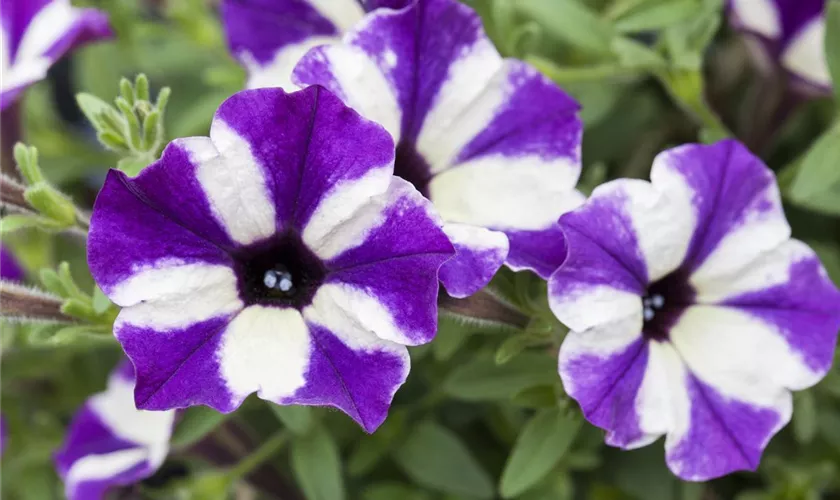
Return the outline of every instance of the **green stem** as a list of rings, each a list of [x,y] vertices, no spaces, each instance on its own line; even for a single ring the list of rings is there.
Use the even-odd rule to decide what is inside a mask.
[[[276,433],[270,438],[264,442],[254,451],[243,459],[235,466],[230,469],[228,473],[231,478],[235,480],[246,476],[275,454],[286,445],[289,439],[288,431],[282,430]]]

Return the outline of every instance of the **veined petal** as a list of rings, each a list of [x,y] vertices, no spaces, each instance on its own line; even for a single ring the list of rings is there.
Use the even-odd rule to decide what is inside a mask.
[[[565,324],[574,331],[584,331],[594,326],[633,315],[640,315],[642,308],[641,298],[648,284],[646,263],[632,217],[631,202],[628,193],[633,187],[644,189],[647,184],[642,181],[614,181],[596,189],[589,201],[580,208],[561,217],[560,222],[566,240],[567,256],[561,267],[554,272],[549,281],[549,303],[554,314]]]
[[[792,408],[790,394],[781,397],[773,409],[759,407],[726,397],[688,373],[681,380],[682,390],[690,400],[689,413],[678,420],[687,426],[680,431],[669,434],[666,439],[666,460],[669,467],[680,478],[690,481],[703,481],[719,477],[740,470],[755,470],[758,466],[762,452],[771,437],[790,420]]]
[[[410,366],[408,351],[404,346],[384,340],[352,322],[341,321],[335,324],[323,325],[319,321],[329,322],[333,315],[320,316],[317,311],[305,311],[314,347],[306,375],[306,384],[281,402],[289,404],[325,405],[340,409],[351,417],[368,432],[374,432],[385,419],[394,394],[407,378]]]
[[[667,176],[674,181],[680,177],[688,190],[697,222],[683,266],[691,273],[690,283],[696,288],[701,288],[704,282],[738,270],[756,259],[764,252],[775,248],[790,237],[790,228],[785,219],[778,188],[773,173],[741,144],[730,139],[711,145],[684,145],[663,153],[657,166],[658,177],[652,174],[652,182],[661,191],[667,190],[671,184],[660,186],[660,178]]]
[[[68,0],[11,0],[3,3],[2,21],[2,37],[3,41],[2,68],[3,73],[2,92],[0,96],[0,109],[6,109],[25,87],[44,78],[49,67],[73,48],[88,42],[111,37],[113,35],[106,15],[99,10],[74,8]]]
[[[130,180],[123,173],[112,170],[109,174],[95,204],[88,240],[88,261],[94,278],[106,294],[141,269],[152,268],[163,262],[185,264],[230,265],[231,261],[227,254],[207,236],[217,238],[224,235],[212,221],[212,217],[197,202],[202,193],[189,183],[171,184],[160,184],[158,190],[144,189],[147,181],[155,182],[170,179],[167,173],[175,173],[182,163],[170,163],[166,153],[159,163],[160,169],[147,168],[137,180]],[[182,188],[179,196],[169,197],[170,191],[178,187]],[[173,154],[176,147],[166,150]],[[174,207],[178,199],[180,209]],[[164,167],[170,164],[177,168]]]
[[[235,316],[227,314],[179,328],[161,330],[124,323],[119,320],[115,323],[114,332],[123,349],[138,371],[134,399],[138,408],[150,410],[165,410],[202,404],[223,412],[234,411],[239,402],[228,388],[221,374],[219,351],[223,333]]]
[[[363,118],[321,87],[314,86],[289,95],[281,89],[263,89],[240,92],[222,104],[214,120],[222,122],[245,144],[262,172],[268,194],[266,203],[274,209],[277,232],[287,229],[303,230],[320,237],[349,217],[354,209],[387,189],[393,167],[394,149],[392,140],[380,126]],[[243,208],[237,212],[231,207],[230,218],[249,213]],[[342,203],[341,217],[335,210],[336,203]],[[242,192],[232,191],[244,202]],[[317,231],[306,226],[316,224]],[[225,185],[219,178],[220,190]]]
[[[167,455],[175,415],[175,411],[153,412],[138,410],[134,407],[133,394],[134,381],[131,366],[125,361],[111,377],[106,391],[92,397],[75,416],[71,424],[68,436],[61,450],[56,453],[55,462],[59,473],[65,482],[65,493],[70,500],[81,500],[101,497],[112,487],[132,484],[152,475],[160,467]]]
[[[443,230],[454,246],[456,255],[444,263],[440,270],[440,280],[451,297],[462,298],[471,295],[487,285],[504,262],[508,253],[509,245],[508,239],[504,233],[490,230],[477,226],[453,223],[444,224]]]

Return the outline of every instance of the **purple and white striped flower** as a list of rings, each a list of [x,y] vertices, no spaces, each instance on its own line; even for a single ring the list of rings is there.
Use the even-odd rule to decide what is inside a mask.
[[[400,10],[379,9],[371,13],[338,44],[318,47],[307,53],[295,69],[292,80],[301,85],[321,84],[329,89],[364,116],[386,127],[397,144],[395,174],[410,182],[431,201],[446,222],[445,230],[459,253],[441,269],[441,280],[451,296],[464,297],[486,285],[504,261],[515,270],[530,269],[547,278],[562,260],[562,238],[556,222],[561,214],[579,205],[584,197],[574,189],[579,176],[582,126],[577,114],[579,104],[536,70],[521,61],[503,59],[484,32],[480,18],[470,8],[454,0],[420,0]]]
[[[676,475],[688,480],[704,480],[742,469],[755,469],[769,440],[792,417],[791,391],[809,388],[823,377],[830,367],[840,322],[840,293],[828,278],[814,252],[802,242],[791,239],[774,176],[761,161],[734,140],[710,145],[685,145],[661,153],[654,162],[650,181],[618,179],[598,187],[583,206],[560,219],[568,247],[568,258],[549,280],[549,301],[554,314],[571,329],[561,348],[559,368],[567,393],[578,401],[588,420],[607,431],[607,444],[628,449],[648,445],[664,434],[667,462]]]
[[[92,396],[74,417],[64,444],[54,457],[58,472],[65,484],[65,495],[70,500],[98,500],[104,498],[109,489],[133,484],[153,475],[166,459],[176,411],[149,412],[136,409],[133,398],[134,374],[131,364],[124,360],[110,376],[106,391]]]
[[[730,19],[733,26],[758,38],[766,59],[777,62],[787,71],[810,88],[819,91],[831,91],[831,80],[824,48],[824,42],[826,29],[824,12],[826,0],[729,0]]]
[[[291,72],[299,60],[309,49],[325,43],[338,42],[343,33],[362,19],[365,13],[381,7],[401,8],[413,0],[223,0],[221,8],[227,41],[232,54],[238,59],[248,72],[247,88],[280,87],[289,90],[297,89],[290,80]]]
[[[105,13],[94,9],[73,8],[69,0],[3,0],[0,4],[0,19],[2,23],[0,50],[0,72],[3,76],[0,92],[0,109],[5,109],[14,102],[25,88],[43,79],[51,66],[66,53],[75,47],[88,42],[111,37],[112,33]]]
[[[409,373],[407,346],[428,343],[436,333],[438,268],[455,253],[429,203],[411,185],[393,175],[394,145],[382,127],[365,119],[321,87],[314,86],[290,95],[279,89],[260,89],[240,92],[221,105],[213,121],[209,136],[174,140],[159,159],[134,179],[112,170],[96,202],[89,237],[89,263],[97,283],[113,302],[123,307],[114,327],[116,336],[137,369],[136,403],[142,409],[165,409],[203,404],[224,412],[232,411],[251,393],[280,404],[330,405],[343,410],[371,433],[383,422],[394,394]]]

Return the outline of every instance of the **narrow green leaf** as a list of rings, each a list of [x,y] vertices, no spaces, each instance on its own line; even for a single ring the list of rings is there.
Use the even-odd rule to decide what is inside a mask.
[[[120,93],[123,99],[125,99],[129,105],[134,105],[135,97],[134,90],[130,81],[124,77],[120,79],[119,85]]]
[[[443,390],[453,398],[472,401],[509,399],[526,388],[554,383],[557,378],[556,358],[547,353],[543,354],[529,352],[517,356],[501,367],[490,357],[480,357],[456,368],[444,381]]]
[[[312,425],[312,412],[311,407],[300,405],[280,405],[269,403],[271,409],[282,423],[286,427],[293,433],[299,435],[307,434]]]
[[[378,483],[366,489],[362,496],[363,500],[430,500],[432,496],[427,493],[410,486],[395,482]]]
[[[496,364],[501,365],[505,364],[525,350],[530,345],[531,339],[525,335],[513,335],[505,340],[496,351],[494,358]]]
[[[465,342],[469,339],[471,331],[465,324],[450,317],[440,316],[438,326],[438,331],[431,346],[434,357],[437,361],[445,361],[451,358]]]
[[[448,429],[432,422],[423,422],[414,428],[405,442],[396,450],[394,458],[403,471],[417,483],[428,488],[446,493],[474,498],[489,499],[493,497],[494,490],[492,480],[455,433]]]
[[[66,227],[74,225],[76,218],[76,209],[72,202],[54,188],[48,184],[42,182],[27,187],[24,193],[24,197],[30,205],[45,216]]]
[[[544,26],[546,33],[586,51],[596,55],[607,56],[610,52],[610,48],[614,33],[612,26],[582,3],[572,0],[520,0],[515,4],[521,13]]]
[[[65,315],[84,320],[91,321],[96,321],[96,316],[91,305],[84,301],[74,298],[69,299],[65,300],[61,306],[60,311]]]
[[[0,234],[5,235],[22,229],[35,228],[40,228],[46,230],[60,229],[61,226],[47,219],[33,215],[19,214],[9,214],[0,219]]]
[[[826,57],[836,97],[840,91],[840,1],[832,0],[827,3],[826,7],[825,50]]]
[[[161,114],[164,114],[169,98],[171,94],[171,89],[168,87],[164,87],[159,91],[155,105],[158,111],[159,110]]]
[[[510,498],[517,496],[535,485],[552,470],[570,447],[581,425],[581,418],[576,415],[568,415],[555,407],[538,413],[523,428],[513,448],[501,477],[500,490],[503,497]]]
[[[127,124],[127,134],[131,148],[136,151],[142,150],[141,125],[137,116],[132,106],[123,98],[117,98],[115,102]]]
[[[117,169],[124,172],[130,176],[135,176],[144,168],[154,161],[146,157],[138,157],[132,156],[121,159],[116,165]]]
[[[232,414],[225,414],[204,406],[193,406],[186,410],[177,425],[173,433],[171,441],[172,446],[176,448],[184,448],[196,443],[205,437],[222,424]]]
[[[790,188],[789,194],[792,201],[800,206],[824,213],[835,215],[840,215],[840,157],[840,126],[835,126],[820,137],[812,146],[806,154],[799,168],[796,176]]]
[[[292,441],[291,450],[291,466],[296,480],[307,500],[341,500],[345,499],[345,493],[338,448],[332,437],[324,428],[318,427],[307,435],[298,437]]]
[[[143,124],[143,149],[149,151],[156,148],[157,144],[161,138],[159,136],[159,128],[161,115],[159,111],[155,110],[146,117]]]
[[[70,271],[70,266],[68,262],[62,261],[58,267],[58,276],[67,292],[67,295],[71,297],[76,298],[82,301],[89,301],[90,297],[80,290],[74,280]]]
[[[118,153],[123,153],[129,151],[128,145],[122,136],[110,130],[103,130],[96,135],[100,143],[108,149]]]
[[[56,271],[50,268],[42,268],[39,273],[39,277],[42,284],[47,290],[61,297],[67,296],[67,292]]]
[[[793,428],[795,436],[798,442],[804,445],[810,443],[816,435],[818,418],[815,398],[813,392],[807,391],[797,392],[794,397]]]
[[[98,132],[102,132],[106,128],[101,117],[109,110],[114,111],[112,107],[105,101],[89,93],[80,93],[76,95],[76,101],[79,107],[88,120]]]
[[[146,75],[141,73],[136,76],[135,81],[135,93],[137,100],[142,101],[150,101],[149,84],[148,79]]]

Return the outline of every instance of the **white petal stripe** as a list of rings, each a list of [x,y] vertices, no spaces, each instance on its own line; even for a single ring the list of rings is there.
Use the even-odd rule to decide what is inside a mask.
[[[232,313],[242,308],[243,304],[239,298],[236,276],[232,269],[226,266],[197,263],[183,263],[177,260],[165,260],[137,270],[132,276],[113,287],[109,292],[112,300],[123,308],[117,322],[158,329],[168,329],[181,328],[207,319]]]
[[[278,401],[291,395],[306,383],[305,376],[311,353],[311,338],[301,315],[297,310],[255,305],[246,308],[230,323],[224,332],[218,355],[221,373],[234,398],[233,404],[237,405],[252,392],[258,391],[259,397],[267,400]]]
[[[191,158],[198,165],[196,176],[209,201],[213,214],[223,226],[234,241],[246,245],[271,236],[276,233],[275,206],[266,183],[264,170],[252,153],[250,144],[220,119],[214,119],[212,125],[210,135],[212,141],[195,139],[181,143],[189,150]]]
[[[510,157],[495,155],[475,159],[443,172],[434,177],[429,184],[429,197],[444,220],[496,229],[540,230],[555,224],[562,214],[579,206],[584,199],[573,189],[577,179],[577,164],[571,159],[561,158],[546,160],[536,156]]]
[[[716,306],[693,306],[686,309],[670,333],[671,341],[690,370],[696,377],[726,397],[766,408],[780,408],[789,397],[789,389],[800,390],[811,386],[821,379],[823,374],[813,372],[806,364],[799,353],[791,348],[779,332],[770,324],[735,308]]]

